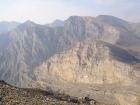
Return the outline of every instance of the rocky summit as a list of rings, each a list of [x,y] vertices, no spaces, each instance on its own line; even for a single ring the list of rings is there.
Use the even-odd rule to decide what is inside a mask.
[[[52,24],[40,25],[30,21],[26,21],[25,23],[21,24],[7,32],[0,35],[0,79],[5,81],[10,84],[17,87],[24,88],[37,88],[45,90],[57,91],[77,97],[88,97],[95,100],[100,103],[108,104],[125,105],[139,105],[140,101],[140,34],[140,23],[131,23],[113,16],[104,15],[100,15],[96,17],[80,16],[72,16],[63,22],[59,20],[54,21]]]

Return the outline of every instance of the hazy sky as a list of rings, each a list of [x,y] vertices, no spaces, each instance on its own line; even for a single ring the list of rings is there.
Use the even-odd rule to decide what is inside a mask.
[[[49,23],[56,19],[66,20],[69,16],[73,15],[84,16],[91,16],[95,17],[98,15],[112,15],[126,20],[132,22],[140,22],[140,0],[0,0],[0,21],[12,21],[23,22],[27,20],[30,20],[35,22],[36,23],[42,24]]]

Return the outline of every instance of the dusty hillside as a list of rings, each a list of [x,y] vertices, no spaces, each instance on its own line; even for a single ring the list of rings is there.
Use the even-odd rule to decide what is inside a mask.
[[[3,81],[0,81],[0,105],[106,105],[108,104],[103,104],[99,103],[93,99],[89,99],[88,97],[74,97],[67,95],[63,93],[49,91],[45,91],[40,89],[25,89],[14,87],[10,85],[9,85]]]

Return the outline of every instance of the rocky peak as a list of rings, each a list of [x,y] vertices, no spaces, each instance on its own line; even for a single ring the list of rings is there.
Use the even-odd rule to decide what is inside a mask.
[[[46,24],[46,26],[53,27],[63,26],[64,25],[64,21],[62,21],[58,19],[55,20],[51,23],[50,24]]]
[[[100,15],[95,18],[98,20],[100,20],[106,23],[110,24],[114,26],[116,26],[120,28],[123,27],[124,28],[126,24],[127,26],[128,22],[126,21],[113,16],[107,15]]]
[[[66,21],[67,23],[67,21],[71,23],[72,25],[76,25],[80,23],[83,24],[84,23],[84,19],[82,17],[78,16],[73,16],[69,17]]]
[[[57,19],[53,21],[52,24],[52,25],[57,26],[63,26],[64,22],[58,19]]]
[[[31,25],[35,25],[37,24],[29,20],[26,21],[22,24]]]

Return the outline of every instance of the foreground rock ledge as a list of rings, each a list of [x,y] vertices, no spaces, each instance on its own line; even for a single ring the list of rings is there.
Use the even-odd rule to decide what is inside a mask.
[[[108,104],[103,104],[99,103],[92,99],[90,99],[87,97],[84,98],[80,97],[74,97],[64,94],[56,92],[46,91],[45,91],[38,89],[26,89],[14,87],[10,85],[9,85],[5,82],[4,81],[0,81],[0,105],[106,105]]]

